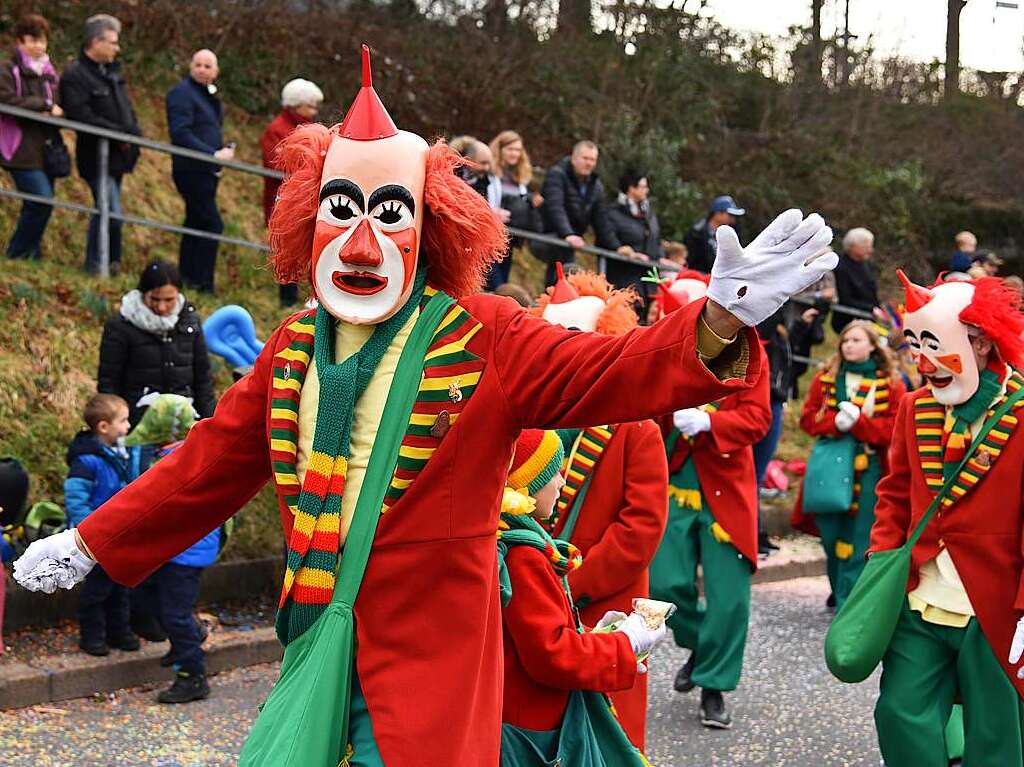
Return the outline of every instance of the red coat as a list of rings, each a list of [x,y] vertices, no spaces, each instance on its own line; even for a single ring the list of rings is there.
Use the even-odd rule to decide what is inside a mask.
[[[937,511],[913,550],[908,592],[917,587],[919,566],[935,558],[946,547],[963,582],[982,629],[994,653],[1023,698],[1024,684],[1007,661],[1015,626],[1024,609],[1024,470],[1024,426],[1017,424],[1000,454],[970,491],[950,507]],[[923,515],[934,496],[927,487],[918,454],[913,403],[930,393],[926,388],[907,396],[898,415],[889,458],[889,471],[877,485],[876,519],[871,536],[871,552],[893,549],[903,544],[914,525]],[[1024,421],[1024,410],[1016,409],[1016,416]]]
[[[762,374],[761,358],[751,359],[747,379],[718,380],[697,358],[696,329],[700,301],[652,326],[615,338],[570,331],[527,315],[513,300],[478,294],[458,302],[479,326],[466,348],[478,358],[479,384],[465,395],[458,418],[444,435],[416,438],[434,451],[402,496],[380,519],[355,610],[358,672],[383,760],[390,767],[451,764],[494,765],[498,764],[502,681],[501,624],[495,537],[503,489],[516,438],[522,428],[582,427],[588,424],[629,421],[718,398],[750,386]],[[78,529],[84,541],[114,580],[132,586],[234,514],[271,478],[270,412],[273,369],[287,364],[280,356],[296,333],[290,326],[293,316],[273,333],[250,373],[227,391],[212,418],[201,420],[178,449],[92,514]],[[289,536],[293,520],[278,486],[284,535]],[[753,349],[757,336],[748,330],[745,342]],[[622,397],[623,391],[644,391],[644,397]]]
[[[290,109],[284,108],[270,123],[261,136],[260,142],[262,150],[263,166],[270,168],[277,168],[274,159],[274,153],[279,143],[286,137],[298,126],[310,122]],[[278,179],[264,177],[263,205],[265,217],[265,222],[268,222],[274,206],[277,192],[282,182]]]
[[[670,475],[678,471],[689,457],[693,456],[703,499],[715,520],[730,535],[733,544],[755,569],[757,564],[757,527],[758,499],[752,447],[768,433],[772,421],[769,376],[764,374],[754,387],[726,398],[718,411],[710,414],[711,429],[696,436],[692,443],[680,437],[669,460]],[[673,428],[671,416],[660,418],[663,432]]]
[[[568,576],[573,599],[582,606],[581,616],[585,625],[595,625],[608,610],[632,611],[632,598],[649,596],[648,567],[658,548],[667,522],[667,465],[659,429],[651,420],[617,426],[594,470],[572,537],[583,556],[583,565]],[[647,687],[647,676],[640,676],[630,690],[612,696],[617,713],[631,741],[642,750],[644,745]],[[562,517],[556,526],[554,534],[558,538],[566,521]]]
[[[637,661],[629,640],[623,633],[577,633],[571,607],[559,581],[542,552],[529,546],[520,545],[510,549],[505,559],[512,588],[512,599],[503,610],[504,686],[502,721],[526,729],[551,730],[559,727],[567,704],[569,691],[578,690],[609,692],[632,688],[637,677]]]
[[[889,389],[889,406],[884,414],[869,417],[862,414],[849,432],[859,441],[871,445],[876,449],[880,462],[881,476],[885,476],[888,469],[888,449],[893,437],[896,420],[900,405],[907,393],[905,385],[899,378],[890,378],[888,383]],[[824,388],[821,380],[823,373],[819,371],[812,381],[805,400],[799,423],[802,430],[813,437],[837,437],[843,434],[835,427],[835,419],[838,409],[826,407]],[[802,484],[791,517],[791,526],[812,535],[819,535],[813,516],[802,511]]]

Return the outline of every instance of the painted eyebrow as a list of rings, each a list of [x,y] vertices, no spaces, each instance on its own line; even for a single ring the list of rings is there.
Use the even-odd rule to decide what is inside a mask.
[[[935,335],[925,329],[921,334],[921,340],[930,339],[939,344],[939,339]]]
[[[912,338],[916,340],[916,335],[913,331],[909,329],[904,329],[903,333],[905,337]]]
[[[338,194],[344,194],[354,201],[359,207],[361,212],[365,212],[365,202],[363,194],[360,188],[353,182],[347,179],[333,179],[325,184],[320,191],[319,199],[321,202],[326,198]]]
[[[402,186],[394,184],[390,184],[379,188],[372,193],[369,199],[368,210],[373,210],[379,203],[390,200],[396,200],[400,201],[406,205],[411,213],[415,215],[415,203],[412,195],[409,190]]]

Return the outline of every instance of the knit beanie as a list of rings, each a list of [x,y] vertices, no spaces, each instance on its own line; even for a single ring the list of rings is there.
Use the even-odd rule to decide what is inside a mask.
[[[561,440],[555,432],[536,429],[522,430],[516,444],[513,458],[507,481],[509,487],[519,490],[525,490],[529,495],[533,495],[551,481],[560,470],[564,457],[564,451]]]

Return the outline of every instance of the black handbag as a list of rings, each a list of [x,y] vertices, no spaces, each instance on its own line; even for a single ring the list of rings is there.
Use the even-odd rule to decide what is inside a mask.
[[[47,176],[53,179],[69,177],[71,173],[71,158],[68,150],[59,131],[54,131],[53,136],[46,141],[43,148],[43,169]]]

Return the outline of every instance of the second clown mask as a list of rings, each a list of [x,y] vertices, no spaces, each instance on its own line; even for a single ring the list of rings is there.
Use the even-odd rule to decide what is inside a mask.
[[[372,87],[368,50],[364,45],[362,87],[327,151],[323,168],[313,244],[312,280],[318,300],[334,317],[353,324],[375,324],[387,320],[405,304],[413,288],[422,233],[427,143],[416,134],[398,130]]]

